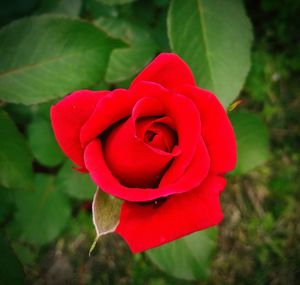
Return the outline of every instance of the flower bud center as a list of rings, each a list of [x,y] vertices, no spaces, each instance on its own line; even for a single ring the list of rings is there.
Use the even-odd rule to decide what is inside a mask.
[[[144,142],[149,143],[151,143],[156,135],[156,133],[150,130],[147,130],[145,133],[144,138]]]
[[[145,143],[149,145],[154,148],[167,152],[172,152],[175,145],[177,145],[178,141],[176,132],[172,128],[166,124],[162,122],[156,120],[152,118],[143,118],[137,120],[136,125],[137,136]]]

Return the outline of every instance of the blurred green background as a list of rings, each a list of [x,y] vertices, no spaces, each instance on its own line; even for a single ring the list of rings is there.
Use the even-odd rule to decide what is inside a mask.
[[[37,284],[143,284],[155,285],[176,284],[300,284],[300,152],[300,90],[299,83],[300,59],[300,1],[290,0],[281,1],[197,0],[22,0],[9,0],[0,3],[0,277],[0,285]],[[75,172],[55,142],[49,120],[49,107],[60,98],[77,89],[112,89],[118,87],[127,88],[134,76],[159,53],[164,51],[177,53],[190,65],[200,86],[214,91],[228,112],[236,133],[238,145],[238,164],[234,172],[229,174],[227,187],[221,198],[225,218],[219,227],[204,231],[142,254],[132,255],[125,243],[116,234],[102,237],[89,258],[89,250],[95,238],[95,231],[92,223],[91,202],[95,188],[88,176]]]

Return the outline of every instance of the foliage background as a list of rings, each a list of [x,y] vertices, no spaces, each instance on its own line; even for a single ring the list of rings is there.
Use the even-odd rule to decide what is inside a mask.
[[[149,284],[153,285],[174,284],[296,284],[300,279],[300,223],[299,164],[300,120],[299,71],[300,67],[299,42],[299,19],[300,5],[298,1],[237,1],[231,0],[223,1],[113,0],[10,0],[1,3],[0,22],[0,99],[0,284]],[[107,89],[127,86],[140,69],[160,51],[177,51],[188,61],[197,77],[200,86],[215,90],[226,108],[239,97],[238,103],[228,108],[237,135],[239,151],[239,163],[235,172],[228,177],[229,183],[221,198],[225,219],[216,231],[202,233],[161,250],[166,253],[154,252],[132,255],[123,241],[117,235],[102,238],[90,258],[88,253],[95,235],[91,217],[91,200],[95,187],[88,177],[75,173],[54,141],[49,121],[49,107],[58,98],[78,88]],[[216,13],[211,18],[203,18],[192,9],[194,3],[200,3],[205,11]],[[224,39],[220,41],[221,32],[213,26],[219,22],[231,26]],[[206,20],[208,32],[195,25],[197,19]],[[201,50],[203,35],[207,37],[209,48]],[[254,39],[251,45],[251,30],[243,6],[252,24]],[[228,39],[238,47],[225,46]],[[178,275],[189,276],[190,280],[178,279]],[[46,59],[62,57],[51,64]],[[230,11],[236,11],[234,19],[230,15]],[[249,59],[251,46],[251,69]]]

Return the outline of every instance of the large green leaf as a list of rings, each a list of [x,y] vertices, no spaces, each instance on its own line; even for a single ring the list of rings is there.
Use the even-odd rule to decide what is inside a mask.
[[[191,280],[202,279],[206,279],[209,275],[211,260],[216,247],[217,229],[218,228],[214,227],[203,231],[197,232],[167,244],[147,251],[146,254],[160,269],[173,276],[179,278]]]
[[[237,164],[233,174],[243,174],[264,163],[269,157],[269,141],[268,130],[266,126],[256,114],[248,112],[231,112],[230,115],[230,119],[233,125],[237,141],[238,157]]]
[[[147,31],[141,27],[124,19],[120,18],[106,17],[99,17],[95,22],[96,25],[100,27],[100,29],[107,33],[110,37],[122,40],[129,45],[132,44],[138,45],[142,45],[145,41],[148,42],[152,41],[151,37]]]
[[[72,168],[72,162],[67,161],[60,170],[57,177],[56,181],[56,185],[58,190],[66,193],[72,197],[79,199],[87,200],[88,199],[92,200],[94,194],[96,190],[96,185],[92,181],[88,174],[80,173]]]
[[[138,47],[114,49],[111,55],[109,64],[105,78],[107,82],[118,82],[123,81],[134,76],[147,64],[148,64],[155,54],[155,50],[151,46],[147,47],[138,46]]]
[[[19,235],[19,239],[25,241],[38,245],[42,245],[52,241],[58,236],[68,223],[71,215],[71,208],[69,202],[64,193],[63,193],[54,188],[54,177],[43,174],[37,174],[35,181],[36,190],[31,192],[16,192],[15,198],[17,211],[16,212],[14,222],[14,230],[17,229],[20,231]]]
[[[100,17],[95,23],[110,36],[124,41],[129,46],[127,47],[114,49],[111,54],[107,71],[105,76],[106,82],[119,82],[130,78],[138,73],[154,56],[157,50],[157,45],[147,30],[135,24],[122,19],[104,17]]]
[[[42,164],[46,166],[52,167],[57,165],[61,163],[65,157],[58,145],[56,141],[49,121],[45,119],[40,117],[36,117],[28,126],[28,131],[29,143],[33,154],[36,160]]]
[[[24,284],[24,275],[22,266],[20,262],[17,258],[14,252],[11,247],[7,242],[4,237],[0,235],[0,285],[15,285]]]
[[[0,184],[8,188],[25,189],[31,189],[33,186],[32,157],[29,149],[24,138],[18,130],[13,122],[10,118],[5,112],[0,110]]]
[[[238,95],[243,85],[250,66],[250,51],[252,39],[252,34],[251,25],[245,11],[241,0],[217,0],[213,1],[209,0],[191,0],[187,1],[177,0],[172,0],[169,10],[167,22],[168,26],[168,32],[171,49],[183,58],[189,65],[193,71],[199,86],[214,91],[226,108]]]
[[[47,101],[54,98],[61,97],[72,91],[89,87],[102,79],[106,69],[111,50],[115,45],[115,41],[111,39],[96,27],[86,22],[61,16],[40,16],[38,17],[26,18],[15,22],[7,26],[0,31],[0,51],[1,55],[0,68],[0,99],[5,101],[28,104]]]
[[[38,8],[35,12],[38,14],[51,13],[55,14],[59,14],[73,16],[78,16],[80,13],[82,4],[82,0],[41,0]]]

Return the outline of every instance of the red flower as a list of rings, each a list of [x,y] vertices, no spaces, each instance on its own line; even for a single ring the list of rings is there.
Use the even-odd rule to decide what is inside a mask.
[[[120,220],[116,230],[127,242],[133,252],[139,252],[162,244],[199,230],[218,224],[223,218],[219,200],[219,193],[225,186],[226,182],[222,175],[234,168],[236,161],[236,144],[233,130],[225,111],[215,96],[211,92],[198,88],[189,67],[176,54],[162,53],[151,62],[134,80],[128,90],[118,89],[111,91],[95,91],[83,90],[72,93],[51,108],[52,124],[57,141],[64,152],[84,172],[88,172],[95,183],[104,191],[124,200],[121,211]]]

